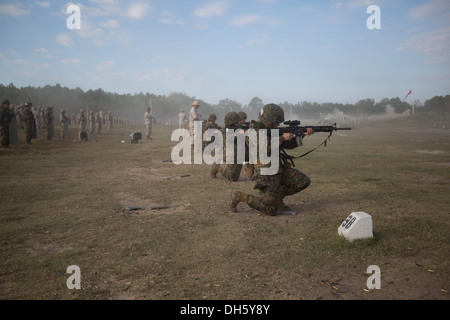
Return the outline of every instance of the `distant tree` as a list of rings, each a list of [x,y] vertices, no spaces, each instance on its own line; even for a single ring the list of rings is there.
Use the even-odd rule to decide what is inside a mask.
[[[262,108],[264,105],[262,99],[258,98],[259,97],[254,97],[250,102],[248,105],[249,111],[255,113],[253,112],[259,113]]]

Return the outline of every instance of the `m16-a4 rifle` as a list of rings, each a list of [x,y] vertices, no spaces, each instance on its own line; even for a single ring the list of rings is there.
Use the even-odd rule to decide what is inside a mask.
[[[281,126],[277,128],[279,131],[279,135],[283,135],[285,133],[293,133],[297,141],[297,145],[300,146],[302,145],[302,137],[308,130],[309,127],[315,132],[328,132],[329,134],[327,138],[317,147],[305,153],[300,156],[294,157],[287,154],[284,149],[280,149],[283,155],[286,159],[290,160],[293,166],[295,166],[293,160],[305,156],[315,150],[321,146],[326,146],[327,142],[331,136],[334,131],[345,130],[351,130],[351,128],[345,127],[346,128],[337,127],[336,123],[332,125],[324,126],[300,126],[300,120],[289,120],[282,123],[286,126]]]
[[[278,127],[280,135],[284,134],[285,133],[291,133],[296,135],[294,136],[302,136],[305,131],[306,133],[308,128],[310,128],[315,132],[327,132],[332,133],[333,131],[344,130],[351,130],[351,128],[343,128],[337,127],[336,122],[334,125],[324,126],[300,126],[300,121],[298,120],[289,120],[283,122],[284,126]]]

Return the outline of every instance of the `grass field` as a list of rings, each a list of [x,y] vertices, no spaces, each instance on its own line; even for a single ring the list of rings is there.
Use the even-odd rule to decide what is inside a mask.
[[[307,174],[313,181],[308,189],[284,200],[297,215],[264,216],[244,204],[239,204],[237,213],[228,212],[227,200],[231,190],[239,190],[257,194],[243,174],[237,183],[209,177],[209,165],[176,165],[171,162],[171,149],[176,143],[169,140],[174,127],[158,126],[153,128],[152,139],[132,144],[129,136],[134,130],[145,131],[143,126],[115,127],[111,133],[93,137],[87,144],[76,141],[77,129],[71,127],[68,139],[55,138],[47,143],[43,130],[32,145],[25,145],[22,130],[19,143],[8,150],[0,150],[1,169],[0,218],[0,299],[166,299],[214,300],[219,299],[313,299],[429,299],[448,300],[450,287],[449,195],[450,191],[450,131],[431,127],[423,115],[355,126],[344,134],[335,133],[328,144],[296,162],[296,168]],[[356,211],[364,211],[372,215],[374,238],[350,242],[338,235],[337,229],[349,214]],[[67,288],[66,281],[70,275],[66,272],[69,265],[78,265],[81,272],[81,290]],[[366,284],[370,264],[381,268],[381,289],[368,290]],[[305,145],[291,154],[298,155],[317,145],[325,138],[324,134],[316,134],[304,140]],[[141,210],[129,211],[124,208],[137,205]],[[165,209],[151,209],[155,206],[165,206]]]

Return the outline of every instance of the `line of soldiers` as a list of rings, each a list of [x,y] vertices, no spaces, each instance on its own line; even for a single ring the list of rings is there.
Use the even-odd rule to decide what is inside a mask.
[[[293,134],[289,133],[285,133],[279,137],[279,165],[278,172],[273,175],[261,175],[262,168],[271,166],[271,163],[264,165],[258,160],[256,164],[247,164],[237,163],[237,139],[235,136],[234,147],[234,152],[235,160],[233,164],[226,164],[225,153],[224,155],[224,164],[213,164],[211,167],[210,176],[215,179],[218,173],[227,180],[232,181],[236,181],[239,179],[242,169],[245,168],[246,174],[250,181],[255,181],[254,189],[259,190],[259,196],[255,196],[250,194],[239,191],[232,191],[228,200],[229,209],[233,212],[237,212],[237,205],[241,202],[246,202],[248,206],[268,215],[275,216],[279,211],[290,209],[285,204],[283,199],[287,196],[295,194],[307,188],[310,184],[310,180],[308,176],[300,171],[293,168],[282,150],[287,149],[293,149],[299,146]],[[267,104],[263,108],[259,116],[259,121],[254,120],[250,121],[249,126],[257,132],[261,129],[276,129],[284,120],[284,112],[282,108],[275,104]],[[224,117],[225,128],[221,129],[225,138],[226,129],[239,127],[246,119],[245,113],[239,114],[235,112],[230,112]],[[269,140],[267,154],[271,153],[270,138]],[[310,128],[304,135],[310,135],[314,133]],[[248,152],[248,138],[246,147]],[[224,151],[226,142],[224,138]]]
[[[0,120],[1,144],[3,148],[9,148],[10,144],[14,144],[18,143],[18,137],[19,129],[25,129],[26,143],[31,144],[32,139],[36,139],[38,130],[41,129],[46,129],[47,133],[46,139],[50,140],[55,137],[54,126],[55,128],[55,117],[52,105],[45,109],[38,106],[36,109],[31,102],[18,105],[12,105],[9,100],[4,100],[0,110]],[[109,134],[114,125],[129,124],[132,122],[125,118],[113,117],[110,110],[104,117],[101,110],[98,112],[90,111],[87,117],[83,108],[78,115],[73,114],[67,115],[65,110],[61,108],[59,117],[60,133],[61,138],[64,139],[67,135],[69,125],[79,126],[79,132],[87,132],[91,134],[100,134],[102,129],[102,125],[106,125]]]
[[[14,144],[18,142],[18,128],[25,128],[26,138],[26,142],[31,145],[31,139],[38,137],[37,136],[37,126],[35,117],[35,113],[31,110],[32,103],[28,102],[20,106],[11,106],[9,100],[3,100],[0,115],[1,137],[1,144],[3,148],[9,148],[9,144]],[[53,130],[49,130],[53,127],[53,112],[50,106],[44,119],[47,129],[47,139],[51,139],[53,136]],[[40,121],[38,126],[41,126]],[[40,116],[39,119],[43,119]]]

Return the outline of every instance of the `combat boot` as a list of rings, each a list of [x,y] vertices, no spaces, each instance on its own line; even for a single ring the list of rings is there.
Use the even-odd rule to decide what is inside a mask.
[[[284,203],[283,199],[280,199],[278,202],[278,209],[284,210],[287,209],[291,210],[290,209],[290,207]]]
[[[219,168],[220,168],[218,164],[213,164],[211,169],[210,174],[211,178],[216,178],[217,173],[219,172]]]
[[[242,201],[242,193],[239,191],[232,191],[230,195],[229,202],[229,207],[232,212],[236,213],[237,211],[237,204]]]

